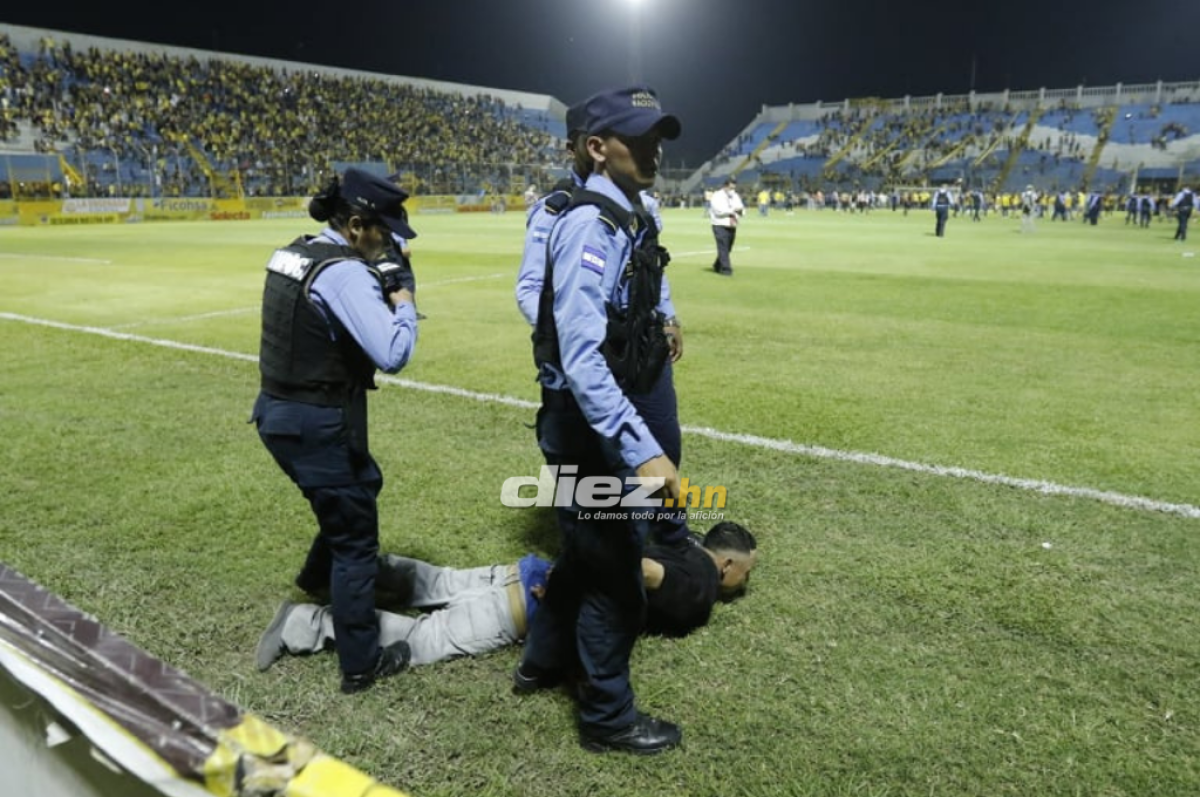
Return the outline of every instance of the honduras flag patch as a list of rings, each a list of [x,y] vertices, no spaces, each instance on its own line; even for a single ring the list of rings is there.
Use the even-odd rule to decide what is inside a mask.
[[[603,275],[605,266],[605,257],[603,252],[588,246],[584,246],[583,249],[581,266],[597,274]]]

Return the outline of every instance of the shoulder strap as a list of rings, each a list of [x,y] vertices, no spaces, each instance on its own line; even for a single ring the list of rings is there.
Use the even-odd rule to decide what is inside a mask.
[[[635,240],[640,224],[637,214],[626,210],[610,198],[600,193],[583,188],[578,188],[572,193],[569,207],[573,208],[585,205],[594,205],[600,207],[600,218],[610,227],[610,233],[614,234],[618,230],[623,231],[631,242]]]
[[[331,263],[349,260],[363,263],[376,279],[380,281],[381,291],[383,286],[382,276],[376,267],[370,264],[352,248],[331,242],[317,241],[315,236],[301,236],[284,249],[299,253],[312,261],[310,266],[302,279],[306,293],[313,282],[322,270]]]

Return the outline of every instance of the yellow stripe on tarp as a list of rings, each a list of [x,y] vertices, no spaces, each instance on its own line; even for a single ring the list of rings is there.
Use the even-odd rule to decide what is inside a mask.
[[[407,797],[404,793],[379,783],[358,770],[343,762],[320,753],[302,772],[288,784],[283,794],[287,797]]]
[[[216,748],[204,764],[205,788],[216,797],[241,797],[245,795],[276,794],[286,797],[406,797],[403,793],[381,784],[350,765],[320,752],[308,741],[287,736],[255,715],[246,714],[238,725],[220,732]]]
[[[223,731],[220,735],[220,742],[236,745],[248,753],[263,757],[274,757],[290,742],[286,735],[255,715],[244,713],[242,722],[232,728]]]

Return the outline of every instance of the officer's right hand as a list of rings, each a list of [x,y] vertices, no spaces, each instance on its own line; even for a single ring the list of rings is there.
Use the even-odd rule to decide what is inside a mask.
[[[662,494],[664,498],[677,499],[680,494],[680,481],[678,472],[673,462],[665,455],[659,455],[644,463],[636,468],[636,475],[645,478],[658,478],[663,480]]]
[[[393,308],[402,303],[407,303],[412,304],[414,300],[414,296],[412,292],[406,288],[402,288],[391,292],[388,296],[388,302]]]
[[[683,352],[683,344],[681,328],[677,325],[666,325],[663,329],[667,339],[669,350],[669,358],[672,363],[678,362],[682,356]]]

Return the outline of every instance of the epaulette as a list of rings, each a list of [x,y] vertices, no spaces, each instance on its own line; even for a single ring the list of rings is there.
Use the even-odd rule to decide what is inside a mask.
[[[543,206],[551,215],[558,215],[568,208],[571,203],[571,194],[569,191],[557,190],[544,197]]]
[[[623,231],[630,241],[634,241],[639,230],[639,221],[637,215],[626,210],[608,197],[598,192],[588,190],[581,187],[573,192],[570,199],[570,207],[577,207],[583,205],[594,205],[600,208],[599,218],[608,226],[610,234],[615,234],[619,230]]]

